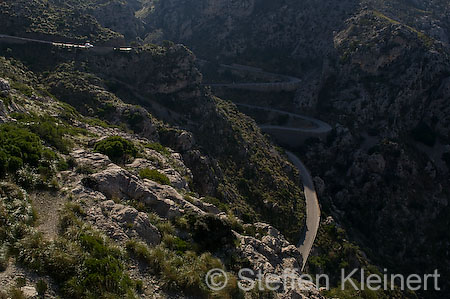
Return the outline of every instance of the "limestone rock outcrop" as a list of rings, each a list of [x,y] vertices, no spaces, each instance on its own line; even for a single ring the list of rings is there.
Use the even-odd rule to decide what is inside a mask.
[[[269,277],[269,275],[275,275],[282,279],[283,275],[289,275],[289,280],[287,284],[279,287],[276,293],[277,297],[285,299],[304,298],[323,298],[314,284],[301,278],[302,256],[296,247],[288,242],[282,234],[278,230],[266,223],[255,223],[252,225],[256,232],[254,237],[242,235],[235,233],[240,242],[238,249],[241,255],[249,261],[255,274],[261,273],[263,277]]]
[[[177,206],[171,199],[159,197],[145,186],[138,178],[122,168],[114,164],[110,164],[107,169],[83,179],[83,185],[92,189],[97,190],[104,194],[108,199],[117,198],[123,198],[142,202],[151,208],[159,215],[163,217],[170,218],[180,214],[180,210]]]
[[[117,241],[125,241],[134,238],[139,238],[146,242],[149,245],[158,245],[161,241],[161,234],[155,226],[151,224],[147,215],[143,212],[139,212],[134,208],[120,204],[116,204],[111,200],[107,200],[92,208],[87,211],[87,218],[94,226],[103,231],[111,238]]]

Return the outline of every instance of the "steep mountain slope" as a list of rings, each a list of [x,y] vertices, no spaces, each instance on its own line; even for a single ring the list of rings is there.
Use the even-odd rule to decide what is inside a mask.
[[[343,213],[338,217],[350,227],[357,227],[355,234],[381,264],[407,272],[428,272],[437,268],[447,276],[449,257],[433,248],[449,245],[448,233],[432,233],[448,216],[448,166],[445,162],[445,153],[449,143],[448,136],[448,80],[450,73],[448,50],[437,42],[408,26],[403,25],[378,12],[360,13],[348,21],[348,28],[336,35],[335,43],[340,55],[339,60],[331,63],[313,105],[321,115],[338,122],[335,133],[326,144],[311,144],[305,154],[317,163],[311,164],[326,182],[326,194],[323,199]],[[297,98],[301,106],[309,107],[311,98]],[[320,161],[334,161],[332,167]]]
[[[97,43],[122,43],[124,38],[134,39],[142,32],[143,26],[142,22],[134,17],[134,7],[139,8],[137,1],[111,1],[99,0],[81,1],[77,0],[65,1],[49,0],[51,1],[38,0],[8,1],[0,2],[0,22],[3,34],[48,38],[49,40],[62,39],[66,41],[75,41],[84,42],[88,40]]]
[[[258,221],[264,220],[279,228],[291,241],[296,241],[304,223],[304,199],[296,170],[276,148],[263,136],[254,122],[237,111],[236,106],[215,97],[200,85],[201,76],[195,67],[195,56],[183,46],[167,43],[163,46],[145,45],[127,53],[112,51],[101,53],[55,47],[48,44],[17,44],[1,43],[1,60],[1,134],[4,147],[0,153],[3,185],[1,201],[1,261],[0,286],[12,296],[25,284],[30,290],[30,284],[48,285],[50,295],[79,298],[94,296],[152,296],[156,291],[161,297],[186,294],[202,297],[242,296],[233,283],[223,292],[214,292],[206,287],[204,278],[207,271],[215,266],[231,272],[245,265],[271,267],[280,271],[289,266],[299,268],[301,255],[276,228]],[[42,29],[34,30],[34,18],[41,8],[57,19],[68,17],[63,11],[74,12],[88,8],[80,6],[75,9],[59,3],[9,3],[3,14],[12,15],[19,11],[19,21],[29,12],[29,23],[24,24],[9,20],[11,34],[23,34],[30,30],[33,37],[47,34],[46,39],[65,38],[80,41],[86,36],[100,41],[108,30],[105,41],[119,34],[97,25],[89,32]],[[307,292],[301,288],[284,295]],[[10,123],[21,128],[16,134]],[[180,261],[187,262],[181,273]],[[267,253],[272,250],[278,253],[276,257]],[[88,278],[75,279],[76,273]],[[31,13],[28,5],[37,5]],[[17,277],[25,278],[14,285]],[[259,297],[258,292],[250,296]]]
[[[12,277],[27,276],[27,284],[41,278],[50,283],[52,293],[81,296],[82,292],[111,292],[119,296],[139,289],[141,278],[148,291],[171,297],[170,292],[210,296],[204,284],[202,264],[218,265],[232,272],[249,261],[253,267],[287,265],[300,257],[277,230],[255,221],[268,221],[294,243],[304,221],[304,202],[296,171],[282,153],[263,136],[253,121],[203,87],[193,53],[164,39],[186,43],[200,57],[221,62],[238,62],[301,77],[304,83],[290,102],[284,93],[266,101],[277,104],[279,96],[289,108],[307,111],[335,126],[327,141],[309,140],[299,151],[314,174],[325,216],[308,268],[309,273],[331,273],[333,287],[339,282],[339,268],[363,267],[373,274],[385,267],[392,271],[427,273],[437,268],[449,278],[448,175],[450,160],[448,104],[450,70],[448,53],[449,1],[385,1],[369,0],[327,1],[206,0],[112,1],[95,0],[83,1],[7,1],[0,2],[0,33],[47,39],[117,45],[135,41],[158,41],[164,46],[144,45],[128,53],[110,52],[102,54],[54,48],[47,45],[1,45],[2,65],[2,122],[19,124],[40,158],[27,159],[10,146],[0,152],[1,172],[10,184],[2,185],[1,217],[12,229],[2,230],[1,264],[8,269],[0,274],[1,286],[11,286]],[[79,261],[103,262],[105,257],[113,257],[111,267],[116,269],[114,289],[94,289],[95,281],[73,281],[73,273],[90,273]],[[332,297],[358,296],[387,298],[413,296],[405,293],[344,293],[334,290],[326,294]],[[33,233],[32,204],[44,219],[53,218],[50,225],[34,221],[37,232],[44,232],[44,239]],[[46,214],[74,201],[61,215],[61,232],[57,228],[57,217]],[[274,249],[283,259],[253,259]],[[2,128],[6,145],[15,137],[7,125]],[[132,261],[114,251],[114,246],[127,247]],[[249,248],[243,253],[232,248],[237,243],[230,233],[236,231],[242,248]],[[180,276],[172,275],[184,260],[193,268],[183,267]],[[196,272],[194,282],[180,279],[191,270]],[[59,258],[56,265],[43,254],[49,251]],[[220,217],[204,218],[200,210],[216,213]],[[16,185],[28,188],[30,203]],[[217,296],[236,296],[233,287]],[[94,225],[79,235],[72,234],[87,224]],[[38,279],[27,274],[29,267],[39,273]],[[57,277],[50,274],[66,267],[68,271]],[[205,236],[217,235],[217,239],[204,243]],[[251,92],[240,95],[252,103]],[[152,267],[138,273],[143,263]],[[121,218],[124,213],[137,216],[130,219]],[[208,253],[225,261],[223,266]],[[114,240],[103,243],[103,234]],[[110,226],[120,232],[111,236]],[[110,214],[115,221],[110,223],[105,216]],[[130,181],[137,189],[125,188]],[[138,234],[142,226],[149,234]],[[268,249],[274,242],[282,247]],[[146,242],[149,249],[133,239]],[[432,293],[418,294],[428,299]],[[105,144],[99,139],[110,136]],[[151,213],[147,218],[138,212]],[[168,183],[177,189],[163,187]],[[193,210],[194,216],[183,212]],[[100,150],[112,157],[100,155]]]
[[[270,1],[197,1],[190,3],[179,1],[158,1],[148,23],[168,38],[185,42],[203,56],[213,60],[238,62],[262,67],[268,70],[295,74],[303,79],[304,84],[299,89],[290,104],[284,98],[282,103],[291,109],[295,107],[301,112],[308,112],[334,125],[335,129],[327,142],[312,140],[298,150],[306,157],[305,162],[325,190],[321,198],[325,212],[349,230],[352,240],[356,241],[377,265],[396,271],[425,273],[437,268],[448,277],[448,233],[440,230],[448,218],[449,135],[448,98],[450,67],[448,43],[449,33],[449,1],[383,1],[368,0],[336,2],[322,1]],[[317,259],[310,263],[311,271],[323,272],[334,260],[319,242]],[[245,100],[250,103],[269,97],[246,93]],[[441,281],[448,293],[447,278]],[[266,101],[275,105],[278,100]],[[282,99],[287,95],[274,95]]]
[[[389,1],[366,0],[330,1],[295,1],[285,0],[276,2],[261,0],[237,1],[204,0],[194,1],[161,0],[163,1],[152,1],[154,8],[146,19],[152,37],[159,37],[185,43],[199,55],[211,59],[226,58],[268,67],[272,70],[280,69],[298,74],[308,68],[320,66],[323,58],[334,51],[333,35],[344,27],[346,19],[361,10],[376,10],[399,22],[409,25],[448,45],[448,33],[449,23],[448,14],[449,6],[447,1],[409,1],[405,0]],[[294,63],[295,68],[290,65]]]
[[[195,76],[183,76],[183,68],[171,69],[169,56],[176,67],[183,65],[182,61],[193,67],[190,53],[183,47],[164,48],[153,46],[135,52],[129,56],[94,58],[88,53],[82,53],[74,63],[68,63],[74,55],[61,49],[53,56],[56,68],[44,74],[30,71],[17,60],[2,58],[1,70],[2,124],[0,128],[1,147],[2,192],[0,203],[1,219],[1,261],[0,288],[13,294],[24,284],[29,287],[41,281],[49,286],[48,294],[77,298],[89,296],[152,296],[156,291],[162,298],[189,294],[202,298],[240,296],[235,283],[219,293],[207,288],[204,282],[205,273],[216,266],[231,272],[245,264],[257,267],[262,263],[281,270],[289,265],[298,268],[297,261],[301,262],[300,253],[273,227],[256,221],[266,218],[295,238],[303,226],[304,207],[303,196],[298,184],[289,178],[295,174],[292,167],[261,134],[252,120],[241,115],[234,106],[206,93],[193,95],[187,86],[201,93],[195,86]],[[154,63],[154,70],[139,74],[154,84],[141,92],[168,100],[197,102],[203,116],[201,123],[191,124],[194,133],[160,122],[144,108],[124,103],[120,98],[105,89],[106,83],[99,76],[116,79],[115,72],[124,61],[131,62],[134,56],[137,65]],[[217,130],[213,136],[198,136],[206,125]],[[48,90],[75,106],[87,116],[82,116],[74,108],[57,100]],[[277,258],[267,254],[271,243],[276,244]],[[262,174],[257,177],[244,177],[251,170]],[[162,106],[154,114],[171,111]],[[180,273],[180,261],[188,261]],[[17,277],[24,277],[19,285],[14,285]],[[166,79],[149,80],[150,75]],[[86,279],[76,279],[77,273],[81,273]],[[164,71],[156,66],[164,63]],[[300,288],[291,292],[307,292]],[[183,79],[193,80],[181,85]],[[191,122],[198,116],[194,112]],[[170,74],[176,74],[173,81]]]

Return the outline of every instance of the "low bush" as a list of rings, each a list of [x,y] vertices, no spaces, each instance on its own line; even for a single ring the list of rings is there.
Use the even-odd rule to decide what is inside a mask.
[[[138,151],[134,144],[130,141],[123,138],[119,136],[111,136],[96,143],[94,147],[94,151],[107,155],[111,160],[117,163],[125,163],[129,161],[137,155]]]
[[[146,168],[144,169],[143,169],[139,172],[139,176],[143,179],[148,179],[154,181],[163,185],[169,185],[171,184],[169,179],[165,174],[161,173],[158,170]]]
[[[220,201],[220,200],[214,197],[208,196],[207,196],[203,198],[203,200],[204,202],[209,203],[214,205],[218,208],[223,212],[228,212],[230,209],[229,205]]]
[[[2,175],[5,175],[7,171],[17,171],[24,163],[34,166],[38,166],[40,158],[41,158],[43,149],[40,138],[35,134],[26,129],[7,124],[2,124],[0,127],[0,171]]]
[[[36,284],[36,290],[39,296],[44,296],[48,289],[47,283],[43,280],[39,280]]]
[[[32,114],[16,114],[12,115],[25,127],[37,135],[49,145],[53,147],[59,151],[67,154],[69,150],[72,145],[70,141],[63,137],[66,134],[74,134],[76,130],[67,124],[63,123],[59,123],[59,121],[53,117],[46,115],[40,116]]]
[[[29,97],[31,97],[33,94],[33,89],[27,85],[23,83],[19,82],[13,82],[11,85],[12,88],[17,90],[19,91],[23,94]]]
[[[2,248],[0,251],[0,272],[2,272],[6,270],[8,266],[9,260],[9,258],[7,252]]]
[[[131,113],[129,110],[127,114],[126,112],[127,122],[132,130],[137,133],[143,132],[142,131],[142,124],[144,120],[144,116],[140,113],[136,111],[137,112]]]
[[[6,298],[17,299],[25,299],[27,298],[21,289],[16,287],[13,287],[9,290],[8,295],[10,295]]]
[[[56,166],[57,166],[58,171],[65,171],[69,169],[69,165],[66,160],[61,158],[62,159],[59,159]]]
[[[200,246],[199,250],[204,251],[215,252],[224,248],[228,245],[233,244],[236,239],[232,231],[231,224],[227,221],[211,214],[199,215],[191,213],[186,216],[189,224],[189,231],[191,232],[193,240]]]
[[[32,225],[36,219],[36,215],[34,214],[30,203],[27,199],[23,191],[15,185],[11,183],[0,183],[0,245],[14,243],[22,238],[26,231],[28,225]],[[0,254],[6,263],[8,253],[4,247],[0,247]]]

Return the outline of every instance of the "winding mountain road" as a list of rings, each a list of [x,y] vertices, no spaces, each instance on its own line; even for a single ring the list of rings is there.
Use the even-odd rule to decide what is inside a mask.
[[[0,34],[0,42],[5,41],[13,42],[18,43],[25,43],[30,42],[35,43],[46,44],[61,48],[76,49],[91,50],[89,51],[100,53],[107,53],[115,51],[129,51],[133,48],[127,47],[118,47],[120,48],[101,46],[89,46],[85,44],[79,44],[64,42],[57,42],[42,40],[28,38],[22,37],[13,36],[2,34]]]
[[[332,129],[330,125],[320,120],[310,117],[280,110],[270,108],[266,107],[252,105],[240,103],[235,103],[236,106],[240,106],[255,109],[262,110],[284,114],[296,118],[298,118],[312,123],[316,126],[313,128],[308,128],[290,127],[271,125],[261,125],[260,128],[264,130],[264,129],[268,129],[275,128],[284,130],[289,131],[294,131],[307,133],[328,134]]]
[[[259,91],[294,91],[298,89],[302,83],[301,79],[295,77],[267,72],[261,69],[237,64],[229,65],[221,64],[220,67],[226,69],[244,72],[248,72],[273,78],[277,78],[283,80],[280,82],[267,82],[245,83],[204,83],[203,85],[214,87],[224,87],[226,88],[237,89]]]
[[[303,258],[302,271],[303,271],[317,235],[320,223],[321,212],[317,194],[314,185],[313,180],[308,170],[299,158],[294,154],[292,152],[286,151],[287,157],[299,171],[304,187],[304,191],[306,202],[306,226],[302,232],[297,246]],[[266,125],[261,125],[260,127],[262,131],[270,131],[273,135],[274,131],[270,129],[276,128],[280,131],[291,133],[301,133],[310,135],[315,134],[319,135],[328,134],[332,129],[330,125],[317,119],[280,110],[264,107],[239,103],[235,103],[237,106],[274,112],[285,114],[308,121],[316,126],[313,128],[289,127]],[[292,134],[291,138],[296,138],[296,136]]]

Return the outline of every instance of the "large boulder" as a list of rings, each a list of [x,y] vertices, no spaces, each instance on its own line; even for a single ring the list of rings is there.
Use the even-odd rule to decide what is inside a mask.
[[[160,184],[150,180],[144,178],[144,185],[150,190],[159,198],[160,198],[174,202],[178,205],[184,210],[189,210],[194,212],[198,214],[205,214],[200,208],[188,201],[184,199],[184,198],[177,190],[170,186]]]
[[[294,245],[290,244],[278,230],[268,224],[262,223],[256,223],[252,225],[256,233],[254,237],[241,235],[237,233],[235,234],[240,241],[239,251],[241,256],[249,261],[252,269],[255,274],[261,273],[263,277],[267,277],[277,275],[282,281],[283,275],[288,274],[294,284],[283,287],[281,285],[277,291],[277,298],[289,299],[298,298],[322,298],[316,286],[311,282],[302,279],[301,275],[302,257],[300,252]]]
[[[11,88],[9,83],[6,79],[0,78],[0,92],[6,94],[10,91]]]
[[[102,169],[106,168],[110,163],[111,165],[111,161],[107,156],[100,153],[95,153],[87,151],[83,149],[76,149],[69,155],[75,159],[78,165],[85,167],[89,167],[93,169],[94,170]]]
[[[83,185],[94,190],[100,191],[102,193],[109,199],[116,198],[134,200],[142,202],[148,206],[160,216],[167,218],[172,218],[182,213],[173,200],[163,197],[159,197],[145,186],[138,178],[122,168],[114,164],[110,164],[107,169],[83,179]]]
[[[149,219],[146,213],[140,212],[131,207],[120,204],[116,204],[111,200],[103,202],[98,206],[92,207],[87,213],[89,221],[100,230],[104,231],[108,236],[117,241],[125,241],[131,238],[140,238],[148,244],[153,246],[159,244],[161,241],[161,235],[157,228],[151,224]]]

